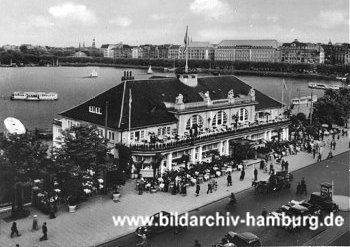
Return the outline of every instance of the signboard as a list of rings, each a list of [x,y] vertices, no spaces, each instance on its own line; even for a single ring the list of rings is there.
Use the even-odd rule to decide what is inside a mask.
[[[327,198],[332,197],[332,185],[328,183],[322,183],[321,186],[321,195],[322,197],[326,197]]]

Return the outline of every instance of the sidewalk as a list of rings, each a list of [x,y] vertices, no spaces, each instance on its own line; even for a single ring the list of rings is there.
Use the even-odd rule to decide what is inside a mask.
[[[34,246],[51,247],[62,246],[66,247],[93,246],[111,240],[129,233],[134,232],[135,228],[121,227],[115,227],[113,224],[112,216],[123,215],[151,215],[162,210],[170,212],[177,212],[182,213],[187,212],[227,196],[232,192],[238,192],[250,188],[253,177],[253,171],[254,167],[251,166],[246,169],[245,181],[239,181],[240,172],[232,172],[233,187],[226,187],[226,175],[218,179],[218,190],[208,195],[206,193],[207,187],[207,183],[201,184],[201,191],[198,197],[195,196],[195,187],[190,187],[187,192],[187,196],[177,195],[171,195],[171,193],[158,192],[154,194],[146,193],[140,196],[135,189],[135,181],[130,181],[122,189],[121,202],[115,203],[109,198],[105,197],[94,198],[82,204],[76,213],[71,214],[66,211],[61,211],[57,213],[57,219],[50,219],[46,216],[31,208],[32,213],[28,218],[17,221],[17,225],[22,236],[11,239],[9,235],[10,233],[11,223],[0,220],[0,246],[14,246],[18,243],[21,247]],[[312,159],[312,155],[304,152],[299,152],[298,155],[294,155],[283,158],[289,162],[289,170],[294,171],[316,162],[317,161]],[[39,239],[42,234],[40,230],[36,232],[31,232],[32,218],[34,214],[38,214],[39,226],[46,220],[48,228],[48,241],[39,242]],[[342,137],[337,143],[336,150],[332,152],[335,155],[348,150],[349,141],[349,137]],[[261,180],[267,179],[268,175],[259,170],[258,178]],[[329,147],[324,150],[323,158],[329,153]],[[280,165],[275,165],[276,170],[280,169]]]

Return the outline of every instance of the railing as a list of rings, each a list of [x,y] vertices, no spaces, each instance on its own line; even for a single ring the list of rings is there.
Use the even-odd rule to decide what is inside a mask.
[[[135,151],[158,151],[171,149],[179,147],[193,146],[196,143],[213,140],[224,137],[228,137],[233,135],[249,133],[258,130],[262,127],[278,127],[286,124],[290,122],[289,120],[280,120],[280,121],[269,123],[260,124],[248,127],[240,128],[233,130],[229,130],[221,132],[215,133],[208,133],[208,135],[195,137],[182,140],[175,140],[170,142],[164,143],[160,143],[138,144],[132,144],[131,149]]]

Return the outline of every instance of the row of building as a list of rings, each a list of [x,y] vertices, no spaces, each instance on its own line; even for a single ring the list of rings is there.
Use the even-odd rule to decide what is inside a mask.
[[[268,62],[303,63],[310,63],[315,64],[319,63],[340,64],[350,64],[350,48],[349,44],[336,44],[334,45],[330,43],[326,45],[321,44],[305,43],[294,40],[293,42],[280,44],[277,40],[223,40],[218,44],[214,45],[207,42],[190,42],[188,46],[190,60],[205,60],[228,61]],[[115,58],[132,58],[155,59],[185,59],[184,46],[167,44],[163,45],[151,45],[151,44],[136,46],[132,46],[120,43],[118,44],[105,44],[101,47],[104,57]]]

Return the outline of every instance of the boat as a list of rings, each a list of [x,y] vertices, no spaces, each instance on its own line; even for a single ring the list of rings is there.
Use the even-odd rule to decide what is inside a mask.
[[[337,90],[338,90],[342,87],[339,85],[330,85],[329,84],[328,89]]]
[[[320,89],[324,89],[324,90],[328,89],[327,85],[322,83],[309,83],[308,86],[309,88]]]
[[[336,79],[342,81],[346,81],[347,79],[347,77],[345,77],[337,76]]]
[[[98,74],[96,70],[92,70],[92,72],[91,72],[89,77],[91,78],[95,78],[98,77]]]
[[[150,64],[148,71],[147,70],[147,74],[153,74],[153,72]]]
[[[298,98],[295,98],[291,99],[291,103],[294,105],[297,105],[308,104],[312,102],[313,103],[317,102],[317,95],[312,95],[312,97],[310,96],[306,96]]]
[[[19,135],[27,133],[26,132],[26,130],[24,126],[21,122],[21,121],[13,117],[7,117],[4,121],[5,132],[5,136],[7,136],[9,134],[15,134]]]
[[[49,93],[43,92],[20,92],[19,91],[12,93],[10,100],[20,100],[35,101],[39,101],[43,100],[44,101],[53,100],[57,100],[58,98],[58,94],[54,92],[47,92]]]
[[[164,68],[164,72],[175,72],[176,70],[176,68]]]

